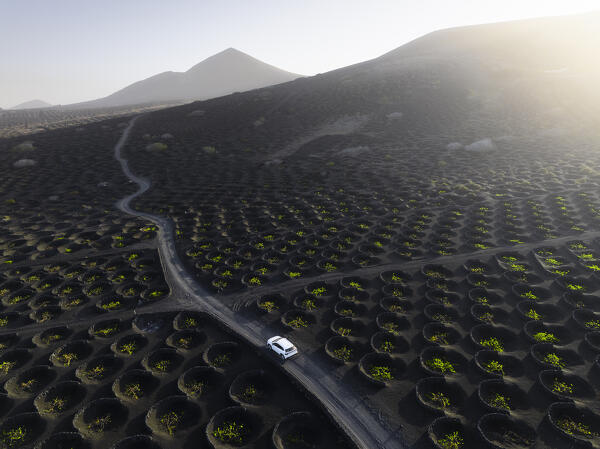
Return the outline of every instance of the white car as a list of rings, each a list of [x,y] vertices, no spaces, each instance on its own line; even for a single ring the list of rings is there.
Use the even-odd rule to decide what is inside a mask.
[[[297,354],[298,352],[297,348],[287,339],[280,336],[274,336],[267,341],[267,349],[271,350],[280,356],[284,360],[285,360]]]

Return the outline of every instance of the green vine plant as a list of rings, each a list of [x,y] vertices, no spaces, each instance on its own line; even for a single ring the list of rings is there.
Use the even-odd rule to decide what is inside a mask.
[[[500,408],[506,410],[511,410],[510,399],[507,397],[498,393],[496,393],[490,398],[489,399],[489,404],[493,407]]]
[[[445,394],[440,392],[436,393],[432,392],[427,395],[427,399],[432,403],[438,408],[443,409],[449,408],[451,404],[450,400]]]
[[[167,431],[170,436],[172,436],[175,434],[176,430],[182,419],[184,413],[178,413],[174,411],[170,411],[161,416],[160,422],[164,427]]]
[[[445,435],[441,438],[437,440],[437,444],[443,449],[459,449],[464,447],[464,440],[458,431],[456,431]]]
[[[224,443],[231,443],[239,445],[243,444],[250,431],[248,427],[243,423],[239,423],[234,421],[230,421],[222,424],[213,430],[212,436]]]
[[[351,347],[344,345],[339,348],[332,351],[333,355],[337,358],[345,362],[347,362],[351,360],[353,355],[353,350]]]
[[[448,373],[453,374],[457,372],[453,364],[449,361],[445,359],[439,357],[435,357],[426,361],[425,360],[425,365],[432,370],[444,374]]]
[[[576,421],[570,417],[565,416],[557,419],[557,426],[561,429],[566,433],[570,435],[577,436],[581,436],[586,438],[591,439],[598,436],[599,434],[590,430],[590,426],[580,421]]]
[[[112,420],[110,414],[108,414],[103,416],[95,418],[93,421],[88,424],[88,429],[96,433],[101,433],[105,431],[105,430],[110,424]]]
[[[26,440],[28,433],[26,426],[17,426],[2,431],[2,433],[0,436],[0,441],[3,447],[10,448],[22,446]]]
[[[573,384],[570,384],[563,381],[557,380],[559,379],[554,379],[551,387],[551,391],[558,394],[562,395],[573,394],[573,390],[574,388]]]
[[[488,349],[493,350],[497,352],[502,352],[504,351],[504,347],[500,340],[498,338],[494,337],[490,337],[486,339],[481,339],[479,342],[482,346]]]
[[[390,366],[371,366],[368,372],[370,376],[374,379],[382,381],[389,381],[394,379]]]
[[[560,341],[559,340],[554,334],[546,332],[540,332],[533,334],[533,338],[538,342],[551,343],[557,343]]]

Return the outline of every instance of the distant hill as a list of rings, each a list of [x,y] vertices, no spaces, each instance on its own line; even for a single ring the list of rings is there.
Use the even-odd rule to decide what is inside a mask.
[[[52,105],[44,101],[37,99],[36,99],[19,104],[9,109],[16,110],[30,109],[45,108],[52,107]]]
[[[185,134],[190,128],[202,135],[218,136],[218,144],[242,150],[249,146],[260,149],[265,158],[284,159],[295,153],[303,157],[324,147],[341,149],[367,147],[369,143],[412,146],[420,140],[438,139],[444,144],[455,142],[468,144],[488,138],[510,139],[515,136],[553,135],[580,130],[580,135],[600,129],[600,92],[597,81],[600,75],[600,13],[585,14],[453,28],[430,33],[377,58],[329,72],[258,90],[154,112],[153,117],[161,117],[155,123],[166,123],[162,129],[157,125],[157,133]],[[206,111],[201,120],[191,113],[196,110]]]
[[[237,92],[241,92],[282,83],[299,78],[301,75],[288,72],[258,60],[236,49],[230,48],[202,61],[185,72],[164,72],[130,85],[108,96],[101,99],[70,105],[68,107],[83,108],[106,107],[154,103],[171,103],[179,101],[205,100]]]

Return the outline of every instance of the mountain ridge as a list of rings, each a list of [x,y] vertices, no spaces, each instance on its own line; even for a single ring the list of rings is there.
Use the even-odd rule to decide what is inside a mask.
[[[292,73],[263,62],[245,53],[230,47],[199,62],[185,72],[165,71],[131,84],[103,98],[65,106],[69,108],[83,108],[106,107],[153,103],[185,102],[190,101],[204,100],[242,91],[265,87],[293,80],[303,76],[298,74]]]

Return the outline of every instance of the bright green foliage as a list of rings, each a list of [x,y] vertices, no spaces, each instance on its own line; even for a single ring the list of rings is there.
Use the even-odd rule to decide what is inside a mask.
[[[449,343],[448,338],[448,334],[445,332],[438,332],[430,337],[429,340],[434,343],[437,343],[443,345],[448,345]]]
[[[63,398],[58,397],[54,397],[47,402],[48,403],[48,407],[44,410],[44,412],[49,413],[61,413],[65,408],[67,404],[67,401]]]
[[[503,409],[507,410],[511,410],[509,398],[505,396],[498,393],[495,393],[489,400],[489,404],[494,407]]]
[[[120,346],[119,349],[120,352],[125,353],[131,355],[136,351],[137,347],[136,343],[134,342],[128,342],[130,343],[125,343]]]
[[[447,434],[443,437],[437,440],[437,444],[444,449],[461,449],[464,445],[464,440],[461,436],[458,431],[456,431],[451,433]]]
[[[504,351],[504,348],[501,342],[498,338],[494,337],[490,337],[490,338],[480,340],[479,343],[484,347],[495,351],[500,352]]]
[[[373,366],[369,369],[369,373],[371,377],[377,380],[384,381],[388,381],[394,379],[391,369],[387,366]]]
[[[565,368],[566,364],[561,357],[554,353],[548,353],[543,357],[543,361],[556,367],[561,368]]]
[[[309,326],[308,322],[298,315],[297,317],[293,318],[292,320],[288,321],[288,325],[289,325],[294,328],[306,328]]]
[[[496,360],[489,360],[484,366],[485,369],[490,372],[502,375],[504,375],[504,368],[503,364]]]
[[[600,320],[591,320],[584,323],[584,324],[586,328],[597,330],[600,330]]]
[[[182,418],[182,413],[180,414],[174,411],[170,411],[160,417],[160,423],[164,426],[170,436],[174,435],[177,428]]]
[[[152,365],[155,370],[162,372],[167,372],[171,364],[171,360],[161,360],[157,361]]]
[[[123,391],[123,393],[127,396],[136,400],[137,400],[142,396],[143,392],[139,383],[132,383],[126,385]]]
[[[314,300],[309,298],[303,300],[301,304],[305,309],[310,311],[313,310],[317,309],[317,306]]]
[[[443,374],[450,373],[456,373],[455,368],[451,362],[445,359],[438,357],[436,357],[429,360],[425,361],[425,365],[432,370],[439,372]]]
[[[271,312],[278,309],[278,308],[275,302],[267,300],[261,303],[260,302],[260,307],[268,312]]]
[[[447,408],[451,405],[451,401],[450,400],[445,394],[441,392],[437,393],[432,392],[427,395],[427,399],[431,402],[437,407],[443,409]]]
[[[391,341],[387,340],[386,340],[382,342],[379,348],[381,351],[390,353],[394,351],[395,346]]]
[[[536,295],[531,291],[527,291],[529,292],[522,293],[521,296],[522,297],[526,299],[535,300],[539,299],[537,295]]]
[[[10,448],[22,445],[24,443],[27,436],[27,429],[23,426],[20,426],[11,428],[2,431],[2,435],[0,436],[0,440],[3,444],[2,445],[8,448]]]
[[[337,329],[338,334],[342,335],[343,336],[348,336],[352,334],[352,329],[339,326]]]
[[[592,438],[598,435],[597,433],[590,430],[590,426],[584,423],[575,421],[570,417],[561,417],[557,422],[558,427],[568,434],[576,436],[582,436],[586,438]]]
[[[249,433],[249,430],[245,424],[233,421],[229,422],[225,422],[213,431],[213,437],[214,437],[224,443],[231,443],[241,445]]]
[[[345,362],[351,361],[353,353],[353,349],[350,347],[345,345],[341,347],[332,351],[334,356],[339,359]]]
[[[317,287],[319,288],[314,288],[311,292],[313,295],[318,297],[323,296],[327,294],[327,289],[324,287]]]
[[[536,341],[540,342],[549,343],[557,343],[560,341],[559,340],[554,334],[546,332],[539,332],[534,334],[533,333],[533,337]]]
[[[573,384],[569,384],[565,382],[554,379],[551,389],[555,393],[564,395],[567,394],[573,394]]]
[[[0,373],[6,374],[16,366],[16,362],[14,361],[4,361],[0,363]]]

